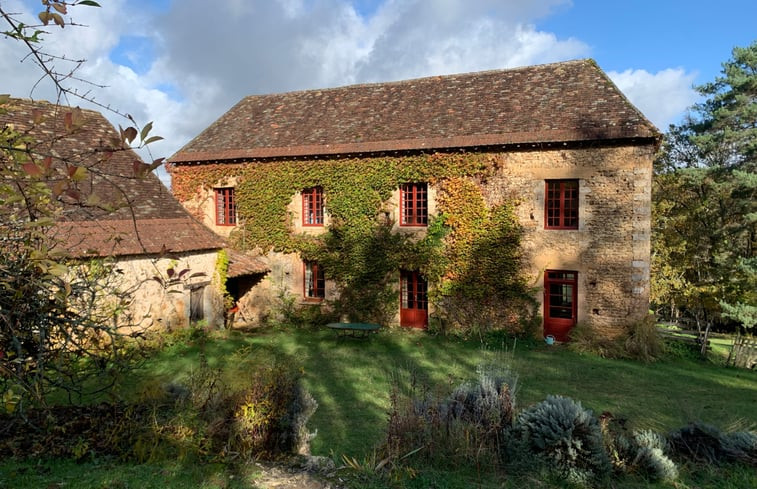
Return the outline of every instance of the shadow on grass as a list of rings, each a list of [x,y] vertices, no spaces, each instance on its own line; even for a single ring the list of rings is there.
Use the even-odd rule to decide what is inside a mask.
[[[305,385],[320,405],[308,424],[310,431],[318,431],[311,444],[313,454],[339,457],[344,454],[359,458],[371,452],[384,436],[388,416],[392,377],[425,379],[441,393],[447,393],[463,381],[473,379],[479,363],[500,359],[507,345],[483,349],[481,342],[436,337],[423,332],[398,330],[384,331],[365,340],[349,338],[339,339],[329,330],[283,329],[262,329],[249,332],[235,332],[225,339],[209,341],[173,353],[169,359],[151,366],[152,372],[177,377],[187,376],[202,350],[211,366],[233,372],[232,376],[243,377],[238,364],[245,354],[251,362],[245,362],[246,368],[254,368],[255,361],[265,362],[268,357],[285,358],[303,369]],[[635,426],[665,432],[682,426],[691,421],[701,421],[723,427],[752,428],[757,424],[757,372],[730,369],[689,360],[674,360],[648,364],[576,354],[564,348],[547,347],[540,343],[520,342],[515,348],[513,366],[520,378],[516,404],[519,409],[542,400],[549,394],[559,394],[574,398],[597,413],[607,411],[630,420]]]

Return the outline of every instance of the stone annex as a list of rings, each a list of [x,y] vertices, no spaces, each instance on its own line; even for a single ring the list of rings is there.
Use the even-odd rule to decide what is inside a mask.
[[[75,109],[43,101],[13,98],[1,107],[0,128],[9,127],[24,135],[28,148],[40,161],[51,156],[47,181],[53,189],[70,166],[86,169],[83,176],[56,198],[62,206],[56,225],[50,229],[51,243],[77,261],[106,260],[114,266],[113,286],[128,306],[114,316],[116,324],[145,329],[153,328],[172,329],[186,327],[193,321],[219,325],[223,320],[223,302],[216,270],[219,252],[224,246],[223,240],[186,211],[173,197],[154,174],[135,176],[135,164],[144,165],[139,156],[131,150],[111,150],[114,141],[119,141],[119,133],[103,115],[96,111]],[[262,263],[232,252],[229,274],[260,276],[268,270]],[[168,292],[154,277],[166,279],[169,268],[177,272],[188,270],[181,281]],[[80,120],[70,123],[74,109]]]
[[[485,155],[489,166],[486,178],[474,178],[488,207],[507,201],[517,202],[516,214],[524,230],[523,249],[543,320],[543,332],[563,341],[576,322],[588,323],[607,338],[620,334],[623,327],[648,314],[652,162],[662,137],[656,128],[632,105],[592,59],[537,66],[326,89],[246,97],[169,159],[175,197],[192,213],[221,236],[231,237],[256,217],[244,211],[245,202],[234,195],[248,168],[295,160],[323,166],[349,158],[363,159],[373,165],[383,157],[433,156],[438,158]],[[265,316],[282,288],[304,305],[335,298],[336,291],[318,263],[305,261],[292,250],[262,250],[270,272],[265,280],[232,287],[241,317],[253,322]],[[423,236],[437,209],[437,191],[444,177],[400,182],[376,215],[392,223],[395,231]],[[323,234],[329,227],[329,187],[316,184],[291,192],[286,212],[288,233]],[[425,328],[433,314],[424,277],[415,270],[397,270],[397,325]],[[212,181],[199,181],[197,174],[213,175]]]

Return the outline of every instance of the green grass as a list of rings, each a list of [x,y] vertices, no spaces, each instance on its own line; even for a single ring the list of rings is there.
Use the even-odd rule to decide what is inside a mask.
[[[663,432],[682,426],[691,421],[700,421],[728,429],[744,429],[757,427],[757,372],[733,369],[693,359],[682,358],[649,364],[577,354],[562,346],[547,346],[540,342],[525,342],[496,344],[436,337],[420,332],[383,332],[368,340],[346,339],[338,340],[331,331],[283,330],[262,330],[249,333],[232,333],[226,340],[169,349],[149,363],[139,377],[141,385],[152,380],[160,382],[186,377],[197,364],[199,353],[203,351],[210,365],[225,369],[230,383],[244,379],[244,369],[254,368],[255,361],[264,361],[272,355],[288,357],[303,368],[306,385],[320,405],[309,425],[319,433],[312,443],[313,454],[366,456],[381,439],[389,405],[390,378],[397,375],[424,379],[441,391],[448,391],[463,381],[474,378],[477,364],[509,356],[519,376],[517,406],[522,407],[541,401],[550,393],[573,397],[598,413],[606,411],[631,420],[636,427],[653,429]]]
[[[127,489],[131,488],[148,489],[234,489],[251,488],[260,471],[253,467],[232,470],[222,465],[192,465],[167,463],[159,465],[144,464],[140,465],[125,464],[111,461],[97,461],[80,463],[66,460],[45,460],[43,461],[27,461],[19,463],[0,463],[0,489],[36,489],[40,488],[57,489],[73,488],[80,489]]]
[[[133,398],[141,391],[165,382],[185,380],[197,365],[201,354],[205,356],[210,366],[222,369],[229,384],[243,383],[247,372],[275,357],[287,358],[303,368],[305,384],[320,405],[308,426],[318,432],[311,445],[313,454],[331,456],[339,461],[343,453],[362,460],[382,439],[387,418],[391,379],[396,376],[424,379],[442,394],[464,381],[475,377],[477,364],[510,358],[519,377],[516,407],[521,408],[544,399],[549,393],[572,397],[598,413],[605,411],[630,419],[634,427],[654,429],[663,433],[693,421],[700,421],[728,429],[754,429],[757,425],[757,372],[728,368],[691,358],[680,358],[648,364],[576,354],[563,346],[548,346],[540,342],[467,341],[432,336],[422,332],[404,331],[381,332],[367,340],[337,339],[332,331],[284,330],[267,329],[248,332],[219,333],[190,344],[179,343],[166,349],[151,360],[122,386],[122,395]],[[172,474],[171,468],[146,466],[145,472],[158,471],[159,484],[132,482],[124,486],[110,485],[94,480],[88,487],[234,487],[227,485],[213,485],[224,476],[222,469],[193,467],[193,484],[182,486],[184,474]],[[469,486],[476,474],[456,476],[458,482],[442,485],[430,479],[445,478],[445,474],[428,471],[407,482],[404,487],[444,487]],[[125,481],[133,466],[116,464],[111,472],[122,473]],[[69,465],[63,463],[53,472],[64,479]],[[734,469],[737,476],[752,483],[757,477],[741,474],[741,469]],[[368,477],[360,483],[361,487],[374,487]],[[95,478],[100,471],[88,468],[87,474]],[[33,485],[16,484],[6,487],[40,487]],[[648,487],[644,485],[619,485],[616,487]],[[0,476],[0,487],[9,482]],[[426,486],[418,481],[427,478]],[[0,472],[9,467],[0,465]]]

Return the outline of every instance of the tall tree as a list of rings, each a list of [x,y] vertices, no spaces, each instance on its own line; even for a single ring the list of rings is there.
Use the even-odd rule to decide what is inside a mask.
[[[661,314],[694,319],[699,327],[736,322],[750,330],[757,322],[757,258],[754,253],[757,236],[757,49],[757,41],[746,47],[734,48],[731,59],[724,63],[721,76],[697,89],[706,100],[693,106],[684,123],[670,128],[660,157],[656,163],[653,196],[653,272],[652,299]]]

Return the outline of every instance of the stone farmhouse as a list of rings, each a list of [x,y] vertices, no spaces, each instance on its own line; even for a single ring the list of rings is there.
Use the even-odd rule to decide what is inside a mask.
[[[611,338],[648,314],[652,162],[660,142],[659,132],[625,97],[593,60],[578,60],[537,66],[278,94],[247,96],[169,159],[174,194],[188,210],[221,236],[230,236],[237,247],[260,252],[271,271],[267,279],[236,298],[249,317],[263,316],[282,290],[300,304],[317,304],[338,298],[339,291],[319,262],[309,259],[306,247],[297,248],[298,239],[322,235],[345,218],[332,213],[341,204],[347,182],[358,182],[357,194],[377,194],[384,200],[375,207],[375,220],[390,223],[394,232],[422,238],[448,198],[448,182],[461,177],[474,186],[488,209],[511,202],[523,233],[521,243],[524,271],[534,289],[544,333],[564,341],[577,322],[589,324],[600,334]],[[428,298],[433,289],[419,269],[401,269],[395,273],[396,313],[393,323],[411,327],[426,327],[436,313]],[[283,201],[273,189],[254,184],[269,176],[268,172],[291,173],[288,180],[301,186],[285,189]],[[378,188],[382,170],[400,175],[389,193]],[[345,168],[339,179],[319,180],[319,168]],[[277,199],[279,211],[263,214],[261,204]],[[426,166],[416,171],[396,170],[419,160]],[[472,162],[479,166],[474,170],[461,170]],[[268,220],[280,221],[275,228],[266,225]],[[435,174],[427,168],[445,168]]]
[[[217,272],[218,254],[224,247],[224,241],[187,212],[152,173],[138,176],[135,170],[145,165],[137,154],[130,149],[111,151],[118,144],[119,132],[97,111],[74,109],[46,102],[11,98],[0,110],[0,129],[9,127],[27,137],[31,150],[41,160],[51,156],[50,173],[45,177],[62,205],[60,215],[49,233],[55,246],[75,261],[107,260],[113,264],[116,276],[115,287],[124,294],[130,306],[115,319],[121,324],[146,328],[160,327],[169,329],[187,326],[192,321],[205,321],[210,325],[223,323],[223,300]],[[261,274],[268,270],[258,261],[242,257],[234,265],[238,274]],[[68,166],[85,169],[70,187],[59,175]],[[168,290],[156,278],[166,281],[183,270],[189,270]]]

